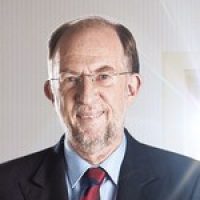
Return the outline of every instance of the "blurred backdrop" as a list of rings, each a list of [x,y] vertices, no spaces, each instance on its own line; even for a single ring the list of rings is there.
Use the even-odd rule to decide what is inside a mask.
[[[8,160],[31,153],[55,144],[63,133],[51,103],[46,99],[43,93],[43,84],[47,77],[47,45],[49,37],[52,31],[61,24],[69,20],[89,15],[99,15],[111,18],[124,24],[131,30],[137,41],[141,65],[141,73],[143,80],[142,88],[138,97],[130,109],[127,116],[126,125],[134,137],[140,141],[145,143],[187,155],[200,160],[200,41],[200,0],[194,0],[100,0],[41,0],[0,0],[0,162]]]

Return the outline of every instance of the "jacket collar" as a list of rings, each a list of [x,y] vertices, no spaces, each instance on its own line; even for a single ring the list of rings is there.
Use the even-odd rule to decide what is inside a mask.
[[[67,188],[65,178],[65,162],[63,152],[64,145],[63,144],[64,140],[64,136],[63,136],[58,144],[54,147],[48,150],[48,152],[44,159],[41,162],[38,168],[35,173],[32,177],[29,182],[21,182],[20,185],[23,192],[24,198],[28,200],[53,200],[57,199],[62,200],[68,200],[67,195]]]
[[[148,153],[145,149],[142,144],[138,143],[135,139],[132,138],[126,129],[125,128],[125,132],[127,139],[127,149],[125,155],[124,160],[122,164],[120,173],[117,200],[128,200],[132,199],[136,200],[141,199],[141,195],[143,190],[151,183],[158,179],[156,174],[151,166],[152,165],[148,157]]]

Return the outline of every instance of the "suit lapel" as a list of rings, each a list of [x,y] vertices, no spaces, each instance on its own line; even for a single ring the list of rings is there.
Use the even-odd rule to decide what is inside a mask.
[[[23,191],[24,196],[26,200],[53,200],[57,199],[62,200],[68,200],[67,193],[67,188],[65,178],[65,162],[63,153],[64,153],[63,149],[64,147],[63,143],[63,139],[61,139],[60,143],[52,149],[49,153],[44,159],[35,174],[30,181],[31,182],[24,182],[20,183]]]
[[[126,130],[125,131],[127,139],[127,148],[123,163],[120,172],[118,190],[117,200],[128,200],[132,199],[136,200],[143,199],[142,196],[144,190],[145,190],[146,186],[150,184],[156,180],[157,178],[153,171],[152,170],[150,162],[148,161],[147,152],[143,152],[146,150],[141,146],[143,145],[140,144],[132,138]]]

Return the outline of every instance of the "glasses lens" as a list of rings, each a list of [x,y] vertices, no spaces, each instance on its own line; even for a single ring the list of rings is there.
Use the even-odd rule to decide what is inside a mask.
[[[81,77],[79,75],[75,75],[68,73],[63,73],[65,74],[61,74],[59,79],[60,81],[61,86],[69,88],[71,88],[77,85],[80,81]]]
[[[87,77],[91,79],[93,83],[94,82],[95,82],[94,84],[99,87],[106,87],[111,86],[113,85],[115,80],[114,80],[117,75],[124,75],[125,73],[118,74],[114,74],[111,72],[99,72],[101,73],[86,75],[88,74],[77,75],[69,73],[61,73],[59,79],[60,85],[61,87],[70,88],[68,89],[75,87],[81,83],[83,81],[84,77]]]
[[[111,86],[113,83],[113,74],[106,72],[101,72],[103,73],[98,73],[95,77],[96,84],[99,86]]]

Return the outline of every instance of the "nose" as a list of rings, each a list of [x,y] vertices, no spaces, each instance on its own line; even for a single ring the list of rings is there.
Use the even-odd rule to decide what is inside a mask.
[[[92,79],[92,77],[87,77],[85,76],[81,82],[79,86],[79,87],[78,91],[77,96],[79,103],[87,105],[91,105],[95,101],[97,93],[97,88],[96,88],[94,83]]]

